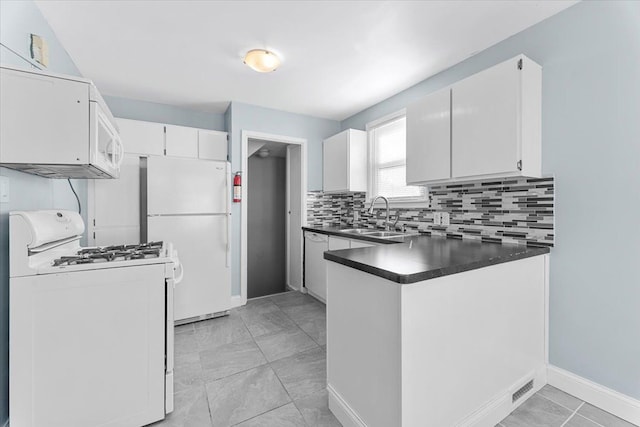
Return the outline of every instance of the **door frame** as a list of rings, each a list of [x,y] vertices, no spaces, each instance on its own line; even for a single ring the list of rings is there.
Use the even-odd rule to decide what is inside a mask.
[[[241,264],[240,268],[241,292],[240,296],[242,305],[246,304],[247,298],[247,272],[248,260],[247,256],[248,252],[247,244],[248,240],[248,216],[247,189],[249,184],[248,163],[248,143],[249,139],[256,139],[295,145],[299,145],[301,149],[301,194],[300,219],[302,226],[306,225],[307,172],[307,139],[252,131],[241,130],[241,149],[242,157],[241,166],[243,185],[243,197],[244,201],[241,205]],[[286,260],[286,265],[287,283],[289,280],[290,259],[289,252],[289,215],[287,215],[287,224],[286,228],[287,240],[286,245],[287,249]],[[287,172],[287,207],[289,200],[289,175]],[[303,246],[303,239],[301,239],[300,246],[301,254]]]

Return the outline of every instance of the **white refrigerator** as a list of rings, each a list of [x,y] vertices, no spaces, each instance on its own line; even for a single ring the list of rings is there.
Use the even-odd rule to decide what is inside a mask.
[[[184,270],[183,281],[175,288],[174,303],[176,323],[185,323],[211,317],[216,314],[230,309],[231,295],[230,254],[230,166],[228,162],[172,157],[160,157],[150,156],[141,165],[141,179],[146,181],[146,195],[143,199],[143,209],[146,200],[146,215],[140,218],[146,221],[147,241],[163,241],[172,242],[180,257]]]

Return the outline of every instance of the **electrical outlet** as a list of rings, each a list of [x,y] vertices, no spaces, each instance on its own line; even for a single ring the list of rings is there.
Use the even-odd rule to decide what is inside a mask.
[[[442,212],[440,213],[441,217],[441,225],[448,226],[450,225],[450,216],[449,212]]]
[[[433,218],[434,225],[441,225],[442,221],[441,213],[439,212],[434,212],[434,220]]]

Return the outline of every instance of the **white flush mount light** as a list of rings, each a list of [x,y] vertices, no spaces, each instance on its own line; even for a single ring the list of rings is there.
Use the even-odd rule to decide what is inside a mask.
[[[264,158],[268,157],[270,153],[269,149],[265,148],[263,148],[259,150],[257,154],[258,154],[259,157]]]
[[[248,51],[244,58],[244,63],[255,71],[263,73],[275,71],[280,64],[280,60],[275,53],[264,49],[254,49],[249,51]]]

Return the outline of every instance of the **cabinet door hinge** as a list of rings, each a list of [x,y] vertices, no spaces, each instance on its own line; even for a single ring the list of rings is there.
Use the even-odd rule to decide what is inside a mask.
[[[517,66],[519,70],[522,70],[523,68],[523,61],[524,60],[520,59],[519,58]]]
[[[95,241],[96,236],[95,232],[93,232],[93,238]]]
[[[520,172],[522,169],[522,160],[519,160],[517,163],[517,167]]]
[[[94,219],[93,219],[93,224],[94,228],[96,224],[96,220]]]

